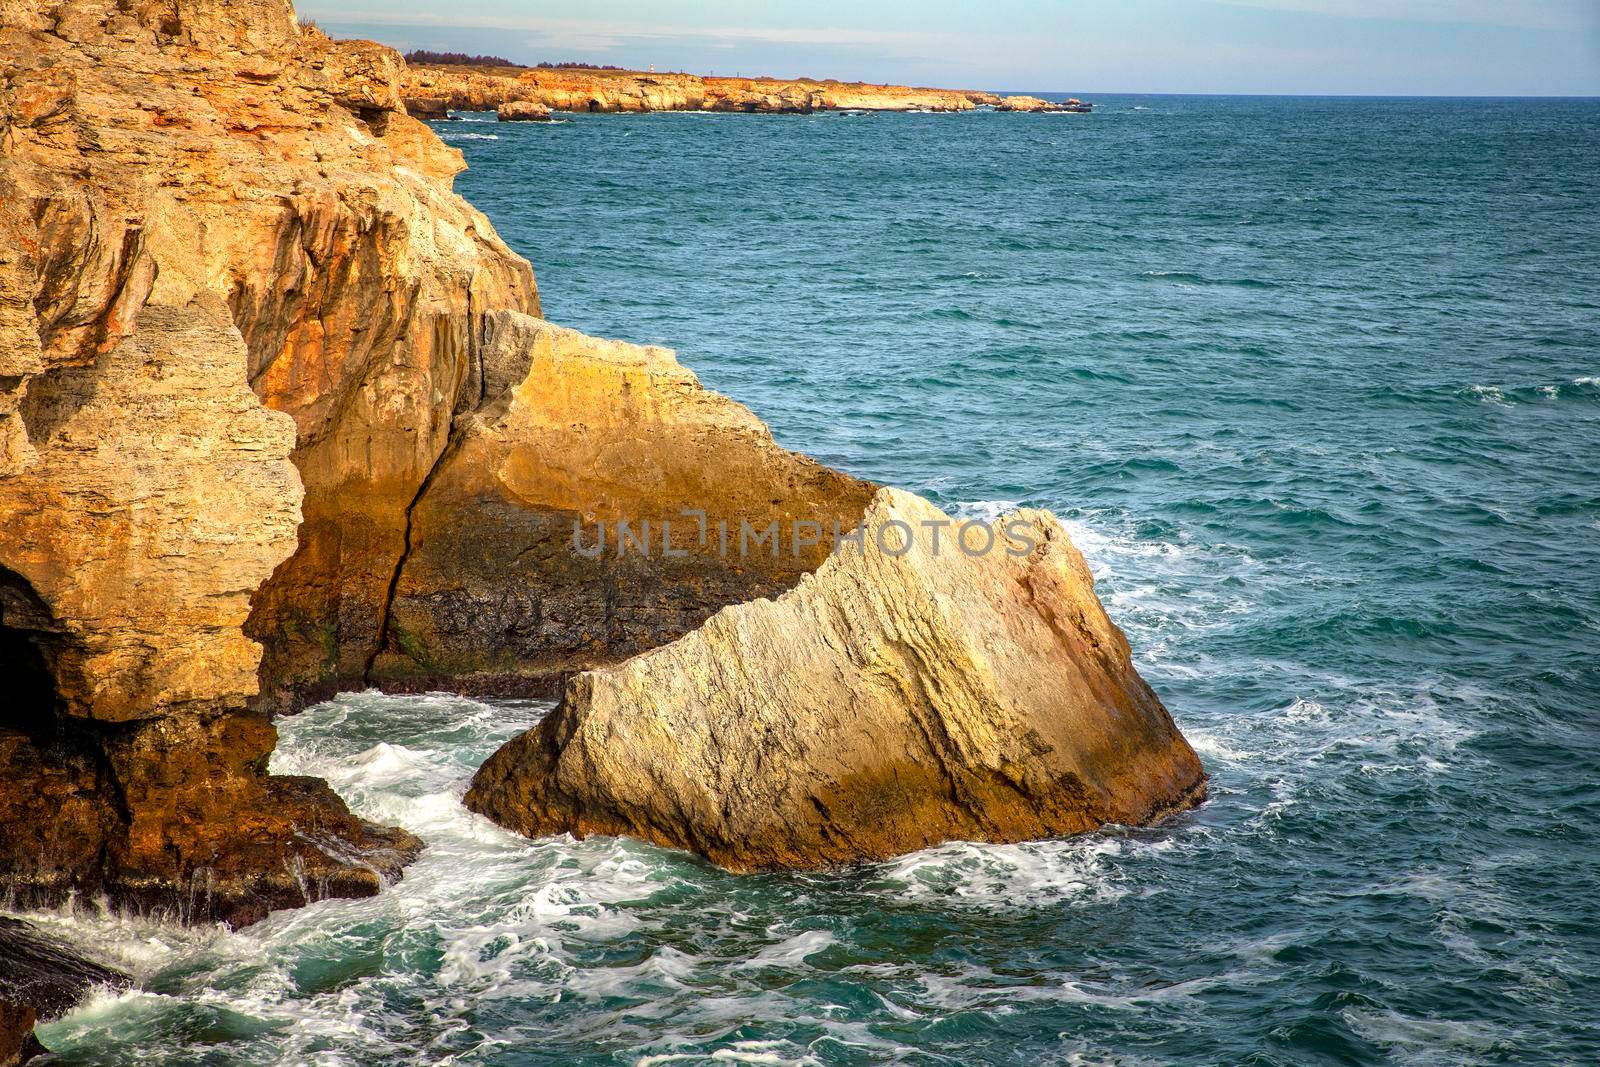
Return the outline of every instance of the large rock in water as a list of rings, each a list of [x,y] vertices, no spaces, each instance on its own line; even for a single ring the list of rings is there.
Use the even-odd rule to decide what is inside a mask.
[[[487,379],[485,403],[456,421],[451,443],[410,512],[409,550],[390,593],[389,643],[372,662],[367,677],[387,689],[444,689],[478,693],[551,692],[549,679],[627,658],[688,633],[724,605],[781,593],[822,564],[828,549],[785,537],[780,551],[737,552],[741,523],[762,531],[810,522],[825,530],[854,528],[875,488],[778,446],[765,425],[743,406],[709,391],[665,349],[599,340],[511,310],[485,314],[478,345],[484,367],[515,367],[515,379]],[[624,523],[647,544],[642,552],[620,543]],[[724,553],[716,530],[725,523],[733,545]],[[592,550],[606,537],[605,551],[579,552],[574,533]]]
[[[502,122],[513,121],[551,121],[551,110],[536,102],[524,100],[502,102],[497,109],[497,119]]]
[[[933,504],[904,492],[882,490],[866,512],[864,550],[842,541],[819,570],[779,597],[725,608],[693,634],[616,666],[579,675],[568,683],[561,706],[537,727],[506,744],[481,768],[466,798],[468,806],[521,833],[625,834],[693,850],[730,869],[801,868],[895,855],[952,839],[1012,841],[1087,831],[1108,823],[1144,824],[1197,803],[1205,793],[1204,769],[1163,706],[1132,666],[1128,644],[1095,597],[1090,572],[1053,515],[1027,510],[1004,518],[987,553],[983,529],[959,532]]]
[[[64,943],[25,922],[0,915],[0,1067],[24,1063],[46,1051],[33,1036],[34,1024],[64,1015],[96,987],[123,988],[131,982],[128,976],[85,958]]]

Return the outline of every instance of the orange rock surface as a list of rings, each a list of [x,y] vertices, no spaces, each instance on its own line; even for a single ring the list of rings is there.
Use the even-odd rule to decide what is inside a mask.
[[[656,73],[569,68],[543,69],[441,65],[408,67],[404,76],[402,94],[430,117],[438,117],[438,104],[452,110],[493,110],[507,101],[532,101],[554,110],[585,112],[635,112],[669,110],[786,113],[806,113],[824,110],[961,111],[999,102],[1000,96],[982,92],[804,79],[731,78],[677,73]]]

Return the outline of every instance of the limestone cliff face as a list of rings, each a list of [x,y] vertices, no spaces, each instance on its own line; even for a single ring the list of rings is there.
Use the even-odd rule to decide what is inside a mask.
[[[285,0],[0,0],[0,664],[15,692],[0,708],[0,894],[13,903],[53,903],[78,893],[200,920],[246,921],[320,896],[373,894],[421,847],[408,833],[363,824],[320,781],[265,774],[275,735],[268,717],[344,689],[441,687],[503,694],[552,686],[573,671],[606,666],[688,633],[725,605],[785,592],[824,563],[828,529],[855,526],[875,488],[779,448],[749,411],[706,390],[664,350],[591,339],[542,322],[532,271],[450,187],[463,161],[404,110],[408,73],[392,51],[299,29]],[[618,107],[696,99],[732,110],[870,106],[855,87],[703,81],[697,87],[619,89]],[[996,836],[1022,832],[1023,817],[1007,815]],[[578,828],[624,823],[573,813]],[[1121,817],[1109,800],[1080,814]],[[1122,680],[1148,723],[1135,678]]]
[[[704,77],[692,74],[572,69],[539,69],[451,66],[420,66],[407,69],[401,91],[416,115],[435,119],[447,110],[493,110],[506,101],[530,101],[554,110],[588,112],[633,112],[673,110],[780,113],[803,113],[839,109],[960,111],[999,102],[999,97],[989,93],[833,81]]]
[[[1204,770],[1157,698],[1132,667],[1128,645],[1096,599],[1088,569],[1053,516],[1039,511],[1005,516],[986,552],[983,534],[957,530],[932,504],[906,493],[883,489],[866,512],[864,546],[845,543],[812,575],[778,598],[729,607],[680,641],[569,681],[560,707],[533,730],[509,742],[481,768],[466,799],[468,806],[521,833],[627,834],[696,851],[731,869],[800,868],[890,856],[953,839],[1009,841],[1082,832],[1110,823],[1142,824],[1196,803],[1204,794]]]
[[[424,382],[453,336],[429,329],[414,362],[378,388],[371,368],[397,362],[390,336],[465,307],[472,288],[532,306],[530,272],[493,241],[499,273],[474,270],[471,250],[480,219],[438,189],[460,160],[398,111],[399,63],[385,50],[301,35],[287,3],[6,2],[0,21],[0,587],[0,655],[22,694],[0,718],[0,869],[14,900],[54,901],[73,891],[236,922],[325,893],[373,893],[418,845],[409,835],[363,825],[320,783],[264,775],[274,730],[245,706],[257,691],[261,647],[241,633],[255,592],[307,537],[302,518],[322,518],[343,449],[426,469],[436,405]],[[444,293],[383,276],[378,264],[417,229],[433,244],[460,246],[464,263]],[[351,441],[349,414],[379,407],[389,433]],[[456,227],[440,221],[429,198],[456,209]]]
[[[622,659],[685,634],[723,605],[786,590],[825,559],[825,544],[795,544],[794,523],[814,523],[819,531],[854,528],[874,488],[775,445],[767,428],[744,407],[705,389],[667,350],[589,338],[512,310],[485,316],[479,342],[484,366],[500,369],[482,382],[483,402],[458,420],[452,443],[413,510],[409,553],[397,575],[384,652],[373,664],[372,680],[388,688],[438,688],[485,692],[544,691],[565,673]],[[755,536],[779,531],[752,548]]]

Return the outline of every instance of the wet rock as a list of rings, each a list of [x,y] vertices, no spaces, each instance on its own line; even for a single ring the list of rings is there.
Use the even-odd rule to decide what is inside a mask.
[[[83,957],[62,941],[25,922],[0,915],[0,1067],[23,1063],[46,1051],[33,1035],[34,1024],[51,1020],[65,1014],[95,988],[123,988],[131,982],[129,976]]]
[[[1078,833],[1112,823],[1143,824],[1196,804],[1205,793],[1203,768],[1158,699],[1132,666],[1128,645],[1095,598],[1089,569],[1049,513],[1022,511],[1005,518],[986,552],[983,529],[960,531],[928,501],[884,489],[866,512],[864,550],[844,542],[818,571],[781,596],[726,608],[684,638],[610,668],[572,678],[555,713],[490,757],[467,794],[467,806],[522,834],[623,834],[696,851],[729,869],[800,868],[887,857],[954,839],[1009,841]]]

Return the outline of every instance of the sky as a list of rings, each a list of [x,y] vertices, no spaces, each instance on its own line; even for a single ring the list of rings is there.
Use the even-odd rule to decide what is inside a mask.
[[[696,73],[823,77],[1004,91],[1278,93],[1377,95],[1600,95],[1600,0],[774,0],[764,3],[698,0],[670,4],[631,0],[297,0],[297,9],[336,36],[366,37],[399,47],[488,53],[524,63],[581,61]]]

